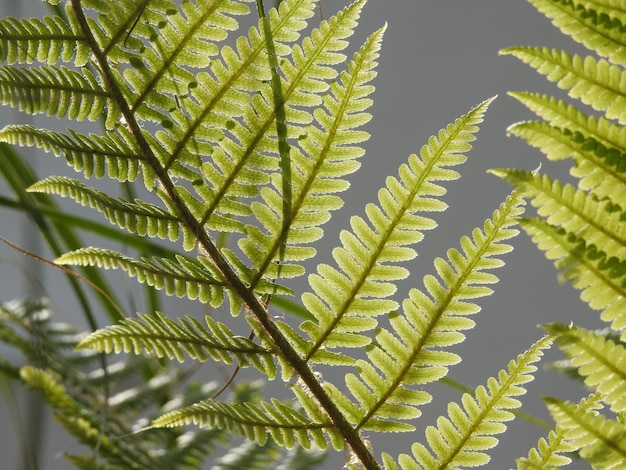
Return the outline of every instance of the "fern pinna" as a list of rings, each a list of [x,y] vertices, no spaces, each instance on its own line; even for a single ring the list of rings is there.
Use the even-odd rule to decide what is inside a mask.
[[[613,1],[531,0],[532,4],[545,15],[563,32],[601,57],[572,55],[565,51],[538,47],[513,47],[501,51],[527,63],[574,98],[601,114],[597,117],[555,98],[528,92],[510,93],[541,119],[514,124],[508,131],[541,150],[551,160],[572,159],[571,173],[577,180],[576,184],[563,183],[544,174],[513,169],[494,172],[507,180],[537,208],[538,217],[522,219],[522,226],[536,244],[574,286],[581,291],[581,297],[610,326],[608,330],[594,332],[572,325],[550,324],[545,327],[565,354],[576,373],[594,393],[576,405],[556,398],[547,399],[548,407],[556,422],[556,429],[523,459],[518,460],[518,468],[553,468],[567,465],[571,460],[567,453],[576,452],[595,468],[621,468],[626,460],[623,415],[626,410],[623,395],[626,378],[625,338],[626,332],[626,212],[623,206],[626,199],[625,77],[626,15],[618,3]],[[615,417],[604,416],[600,411],[607,405]]]
[[[425,232],[437,226],[431,214],[445,210],[443,183],[455,180],[491,100],[483,102],[430,138],[419,154],[411,155],[378,193],[378,201],[365,205],[365,216],[353,216],[332,253],[334,264],[309,265],[324,225],[343,204],[340,194],[348,188],[347,176],[359,169],[365,139],[376,63],[385,27],[374,32],[348,62],[344,52],[366,0],[358,0],[302,37],[315,13],[315,0],[287,0],[265,14],[262,1],[256,1],[259,24],[235,39],[239,16],[251,13],[251,0],[174,1],[166,0],[122,0],[114,7],[102,0],[67,0],[60,16],[27,20],[0,20],[0,44],[6,64],[0,68],[2,102],[25,111],[78,120],[103,119],[104,129],[98,136],[13,125],[0,131],[2,142],[37,146],[62,156],[87,178],[107,176],[122,183],[140,180],[161,204],[114,197],[70,177],[49,177],[31,186],[30,191],[70,197],[101,212],[109,222],[139,237],[160,237],[178,245],[185,253],[136,258],[107,249],[86,247],[58,257],[57,264],[120,268],[147,285],[241,315],[254,332],[248,339],[235,336],[229,326],[212,318],[170,317],[157,311],[126,318],[117,324],[91,333],[77,345],[80,350],[127,352],[180,360],[212,361],[255,367],[271,380],[280,375],[294,393],[293,401],[221,401],[215,397],[182,404],[143,427],[145,434],[194,422],[218,431],[227,428],[259,443],[247,455],[268,447],[347,447],[349,467],[382,468],[365,433],[412,431],[423,406],[433,399],[424,386],[445,377],[461,357],[446,349],[462,341],[480,307],[473,300],[490,294],[494,268],[500,267],[525,202],[515,192],[494,211],[492,217],[434,263],[435,274],[424,277],[422,289],[412,288],[400,302],[392,298]],[[543,350],[551,344],[546,336],[472,394],[465,394],[426,434],[424,444],[414,444],[412,457],[383,455],[382,460],[389,468],[434,468],[476,466],[487,462],[497,434],[503,432]],[[307,319],[299,326],[273,316],[271,300],[293,294],[288,280],[307,274],[309,288],[297,306]],[[118,466],[113,430],[89,423],[86,442],[97,450],[105,440],[112,450],[102,456]],[[28,369],[28,383],[50,395],[60,392],[45,374]],[[344,385],[323,380],[318,372],[326,365],[346,368]],[[91,461],[76,457],[72,462],[83,467]],[[75,423],[65,423],[74,433],[81,434]],[[159,451],[146,449],[149,458],[155,459]],[[228,233],[227,245],[216,241]]]

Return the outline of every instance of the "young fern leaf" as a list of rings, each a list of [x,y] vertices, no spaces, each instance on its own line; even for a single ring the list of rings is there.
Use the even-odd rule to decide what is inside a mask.
[[[621,468],[626,460],[626,425],[620,421],[607,419],[596,411],[602,406],[598,404],[599,396],[593,396],[576,405],[569,402],[549,397],[545,398],[548,408],[558,427],[564,431],[566,440],[570,442],[573,447],[579,451],[579,455],[589,462],[593,468],[612,469]]]
[[[90,187],[75,179],[64,177],[53,176],[40,181],[28,188],[29,192],[52,194],[70,197],[83,206],[88,205],[102,213],[108,221],[131,233],[144,237],[168,239],[173,242],[178,239],[182,222],[170,213],[157,206],[137,200],[133,203],[119,198],[112,198],[105,193]]]
[[[624,73],[620,67],[603,60],[598,60],[590,56],[583,57],[576,55],[572,56],[565,51],[536,47],[514,47],[501,50],[500,53],[504,55],[511,54],[534,68],[552,82],[556,82],[559,87],[568,91],[569,96],[580,100],[594,109],[605,113],[606,118],[618,120],[620,124],[626,123],[626,81],[623,77]]]
[[[270,436],[278,444],[287,448],[291,448],[298,444],[306,449],[310,449],[313,444],[322,449],[327,448],[323,433],[324,429],[332,426],[331,422],[312,422],[293,408],[274,399],[272,403],[262,402],[258,405],[251,403],[223,403],[213,400],[209,400],[165,414],[152,422],[152,427],[165,427],[180,426],[193,423],[202,426],[207,426],[220,429],[224,428],[255,441],[260,445],[264,445]]]
[[[537,370],[533,364],[540,360],[544,350],[550,347],[552,340],[548,337],[544,337],[514,361],[510,361],[508,370],[501,370],[496,378],[491,376],[486,387],[480,385],[473,394],[464,393],[460,404],[452,403],[448,404],[448,417],[438,417],[437,426],[428,426],[425,432],[428,447],[419,443],[412,444],[413,457],[406,454],[399,455],[397,465],[389,454],[383,454],[383,460],[387,468],[409,470],[426,468],[430,470],[449,468],[470,467],[480,466],[489,462],[489,456],[485,451],[495,446],[499,442],[494,436],[505,431],[506,427],[504,423],[515,418],[510,410],[518,408],[522,405],[516,397],[525,394],[524,384],[533,380],[532,374]]]
[[[474,322],[466,317],[481,310],[472,300],[490,294],[492,290],[485,286],[498,281],[493,274],[486,272],[504,264],[499,257],[513,248],[505,242],[519,232],[511,227],[517,223],[516,219],[523,211],[524,200],[515,193],[495,211],[492,219],[485,222],[483,230],[476,228],[472,233],[472,238],[466,237],[461,238],[462,252],[455,249],[448,250],[447,259],[437,258],[434,263],[440,280],[430,275],[425,277],[424,282],[427,294],[413,288],[403,303],[403,312],[388,315],[392,330],[381,329],[377,330],[374,343],[366,348],[368,360],[357,360],[356,365],[359,374],[346,374],[346,385],[358,402],[360,412],[357,427],[361,429],[387,431],[413,430],[414,426],[397,421],[416,418],[422,414],[418,408],[431,400],[431,395],[423,390],[411,388],[435,381],[447,375],[449,366],[460,362],[461,357],[441,349],[461,342],[466,338],[461,331],[474,327]]]
[[[538,219],[522,219],[521,224],[540,250],[544,251],[547,258],[553,260],[556,268],[564,270],[563,276],[571,282],[573,286],[581,291],[581,299],[588,304],[592,309],[601,311],[600,319],[611,323],[611,328],[617,331],[622,331],[622,340],[626,335],[622,330],[626,329],[626,262],[622,259],[609,255],[593,244],[588,245],[585,240],[550,225]]]
[[[603,336],[581,328],[559,324],[543,325],[547,332],[555,337],[555,341],[571,362],[572,366],[576,367],[578,372],[584,379],[585,384],[598,392],[604,403],[608,404],[614,413],[623,413],[626,409],[626,351],[623,345],[617,344]]]
[[[373,329],[377,324],[377,316],[391,312],[398,307],[397,301],[387,299],[396,289],[392,282],[406,277],[409,271],[395,264],[413,259],[417,253],[408,246],[418,243],[423,237],[423,231],[435,228],[435,221],[417,214],[421,212],[443,211],[447,206],[439,198],[447,191],[436,182],[458,179],[459,173],[449,168],[463,163],[485,112],[491,100],[487,100],[429,139],[429,144],[422,147],[420,156],[413,155],[399,168],[399,178],[387,177],[386,186],[378,192],[379,205],[371,204],[366,205],[367,221],[357,216],[350,218],[351,232],[345,230],[339,235],[343,246],[333,249],[333,256],[340,270],[324,264],[318,266],[317,273],[308,277],[313,291],[302,295],[303,304],[317,320],[305,322],[300,326],[311,339],[306,346],[306,358],[315,362],[342,361],[341,357],[327,349],[340,347],[363,347],[371,341],[363,332]],[[351,362],[347,356],[344,361]]]
[[[566,455],[561,455],[574,452],[576,449],[572,444],[565,439],[566,433],[561,429],[550,431],[548,439],[540,438],[537,447],[530,450],[528,456],[524,458],[520,458],[516,460],[518,470],[554,470],[569,465],[573,460]]]
[[[150,315],[140,314],[138,319],[130,318],[123,320],[118,324],[97,331],[89,335],[77,345],[77,349],[91,349],[107,353],[133,352],[135,354],[153,354],[160,358],[165,357],[184,362],[186,353],[189,357],[202,362],[211,359],[229,364],[236,362],[242,367],[253,366],[266,374],[270,379],[275,376],[276,368],[271,357],[276,352],[264,348],[245,338],[234,335],[226,325],[212,320],[209,316],[205,316],[206,327],[190,316],[178,319],[178,323],[169,319],[163,314],[157,312]]]

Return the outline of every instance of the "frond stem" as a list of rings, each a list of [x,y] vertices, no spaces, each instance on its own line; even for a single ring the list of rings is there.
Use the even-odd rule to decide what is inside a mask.
[[[224,258],[203,227],[176,192],[174,184],[167,171],[160,163],[143,134],[140,126],[115,81],[114,75],[105,55],[101,52],[87,22],[80,0],[71,0],[76,16],[100,70],[104,87],[109,91],[112,101],[117,104],[142,152],[146,157],[145,162],[155,174],[169,197],[181,220],[193,233],[198,243],[208,254],[217,267],[279,349],[286,360],[293,368],[325,411],[352,450],[367,470],[381,470],[380,466],[362,438],[358,430],[354,428],[328,395],[313,373],[306,359],[301,357],[271,319],[258,296],[246,286]]]

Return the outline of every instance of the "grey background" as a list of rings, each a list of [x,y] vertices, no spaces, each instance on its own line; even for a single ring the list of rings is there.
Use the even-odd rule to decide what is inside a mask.
[[[531,118],[528,112],[505,93],[509,90],[531,90],[560,95],[557,89],[524,65],[510,57],[498,57],[498,50],[507,46],[529,44],[580,50],[524,0],[397,0],[371,1],[365,7],[357,34],[352,39],[351,52],[387,20],[388,25],[375,84],[373,118],[366,128],[371,134],[361,170],[351,178],[352,187],[346,195],[346,206],[325,228],[326,238],[320,248],[320,259],[327,260],[340,230],[348,225],[349,214],[362,214],[365,202],[373,201],[387,174],[394,174],[409,154],[418,152],[429,136],[489,96],[499,95],[487,114],[467,163],[461,168],[462,180],[447,185],[449,191],[444,199],[451,207],[436,218],[440,226],[418,246],[419,257],[408,266],[413,274],[399,287],[398,296],[403,296],[411,286],[421,286],[422,275],[432,272],[432,259],[445,255],[446,248],[458,246],[459,237],[480,226],[511,190],[507,184],[486,173],[488,168],[505,167],[536,168],[543,156],[520,141],[506,137],[506,127],[516,121]],[[478,326],[467,333],[467,341],[453,350],[463,356],[463,363],[452,369],[451,377],[473,387],[483,383],[542,336],[538,323],[572,321],[587,327],[598,327],[597,316],[578,300],[578,294],[568,285],[559,283],[554,269],[523,233],[513,241],[516,250],[505,257],[506,266],[495,273],[502,279],[492,296],[479,301],[484,310],[474,317]],[[50,268],[33,265],[9,248],[0,245],[0,301],[34,291],[21,272],[25,269],[41,279],[59,317],[85,326],[68,294],[64,278]],[[371,436],[378,456],[383,451],[393,454],[410,451],[410,442],[423,440],[423,428],[436,420],[458,393],[439,385],[427,388],[434,396],[433,404],[426,406],[414,435]],[[545,432],[532,424],[516,419],[493,453],[488,469],[513,468],[515,459],[524,455]],[[540,370],[524,399],[524,411],[549,420],[540,395],[555,395],[576,399],[585,393],[551,371]],[[70,468],[59,454],[79,451],[78,447],[47,419],[44,447],[39,457],[41,470]],[[0,470],[19,469],[17,441],[5,403],[0,405]],[[0,235],[24,246],[32,229],[16,213],[0,208]],[[45,11],[40,0],[0,1],[0,16],[15,15],[15,7],[21,8],[21,16],[41,16]],[[60,160],[38,151],[29,153],[42,175],[74,173]],[[323,0],[322,6],[325,19],[350,2]],[[201,313],[197,304],[172,304],[172,313]],[[566,177],[566,166],[544,164],[543,171]],[[0,121],[2,125],[18,119],[10,108],[1,108]],[[325,468],[341,468],[342,455],[332,455]],[[114,272],[112,277],[121,289],[127,289],[121,272]],[[69,210],[86,214],[91,212],[68,203]],[[274,384],[272,389],[285,394],[284,385]],[[558,352],[549,352],[547,360],[559,358]],[[48,125],[47,121],[37,117],[34,124]],[[0,191],[6,195],[6,188],[0,183]],[[212,373],[203,369],[210,379]]]

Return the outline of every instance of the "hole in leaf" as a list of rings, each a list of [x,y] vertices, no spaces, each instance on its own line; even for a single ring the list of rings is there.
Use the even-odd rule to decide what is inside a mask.
[[[175,9],[169,9],[167,10],[166,11],[166,15],[170,16],[175,15],[179,12]]]
[[[300,134],[298,137],[298,139],[299,141],[307,139],[307,134]]]
[[[203,184],[203,180],[201,179],[197,179],[193,181],[192,180],[192,185],[195,186],[201,186]]]
[[[236,124],[233,120],[228,120],[226,123],[226,128],[229,130],[231,130],[235,128]]]
[[[190,90],[196,88],[198,85],[198,83],[194,81],[193,81],[188,84],[188,89]]]
[[[167,119],[166,119],[162,121],[161,124],[163,128],[168,129],[172,128],[174,125],[174,124],[171,120]]]

